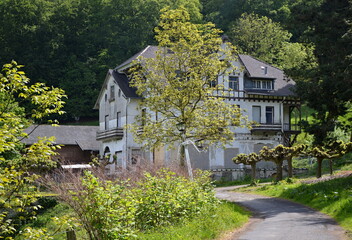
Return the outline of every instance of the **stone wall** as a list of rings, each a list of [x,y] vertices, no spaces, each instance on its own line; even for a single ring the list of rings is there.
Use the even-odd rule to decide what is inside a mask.
[[[246,167],[244,168],[222,169],[214,169],[212,170],[212,174],[213,180],[220,181],[218,180],[225,181],[229,181],[242,180],[247,176],[251,176],[251,169]],[[276,168],[258,168],[256,171],[257,175],[257,179],[264,179],[274,177],[276,176]],[[294,175],[302,174],[308,172],[308,169],[304,168],[294,168],[293,173],[294,171]],[[283,177],[287,177],[288,173],[287,169],[285,166],[283,169]]]

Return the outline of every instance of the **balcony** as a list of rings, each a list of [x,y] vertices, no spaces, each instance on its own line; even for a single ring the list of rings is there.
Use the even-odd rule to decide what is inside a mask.
[[[294,124],[284,123],[285,124],[277,123],[270,123],[272,124],[264,123],[259,123],[261,124],[256,124],[252,125],[252,129],[251,130],[252,132],[259,131],[279,132],[280,131],[291,133],[300,133],[301,131],[301,129],[299,125],[298,124]]]
[[[301,128],[299,124],[294,124],[284,123],[284,132],[295,133],[299,133],[301,132]]]
[[[112,139],[110,138],[117,139],[122,139],[124,134],[123,128],[116,128],[112,129],[100,131],[97,132],[96,139],[97,140]]]
[[[261,124],[256,124],[252,125],[252,129],[251,130],[252,132],[261,131],[278,132],[280,132],[282,128],[282,124],[280,123],[269,123],[271,124],[265,123],[259,123]]]

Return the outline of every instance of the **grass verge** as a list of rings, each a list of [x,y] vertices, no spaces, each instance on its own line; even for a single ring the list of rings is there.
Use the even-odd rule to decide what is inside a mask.
[[[268,185],[243,189],[247,192],[251,192],[268,196],[277,197],[288,199],[304,204],[320,211],[334,218],[343,228],[347,230],[350,236],[352,237],[352,176],[349,177],[333,179],[328,181],[309,184],[298,182],[289,184],[285,180],[275,185]]]
[[[140,233],[137,238],[145,240],[158,240],[162,239],[169,240],[192,239],[192,240],[211,239],[216,239],[223,233],[240,227],[247,222],[251,214],[240,207],[232,203],[222,202],[215,213],[209,213],[187,221],[180,224],[159,229],[158,231],[153,231],[144,233]]]
[[[189,220],[174,226],[170,226],[161,228],[156,231],[152,231],[143,233],[139,233],[137,239],[152,240],[158,240],[162,239],[169,240],[192,239],[196,240],[207,239],[216,239],[223,233],[240,227],[246,223],[250,217],[250,213],[238,206],[232,203],[222,202],[215,213],[211,213],[205,214],[194,219]],[[35,228],[45,228],[49,232],[53,232],[57,230],[57,228],[51,219],[54,217],[59,217],[72,214],[72,210],[64,204],[60,203],[54,207],[38,215],[36,220],[26,225]],[[54,240],[66,240],[65,228],[52,235]],[[87,239],[84,229],[80,229],[76,232],[78,239]]]

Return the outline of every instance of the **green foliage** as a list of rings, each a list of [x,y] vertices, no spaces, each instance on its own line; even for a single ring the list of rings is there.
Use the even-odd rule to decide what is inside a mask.
[[[170,148],[174,142],[183,142],[188,139],[209,144],[223,144],[233,139],[234,135],[229,126],[239,126],[243,119],[238,108],[224,100],[221,96],[214,96],[215,91],[225,90],[222,82],[218,82],[218,76],[232,69],[231,62],[234,56],[231,45],[222,46],[222,41],[219,35],[220,31],[214,28],[214,24],[195,24],[190,22],[190,16],[184,8],[175,10],[164,10],[161,16],[159,25],[156,29],[156,38],[159,44],[159,49],[155,58],[139,59],[131,71],[131,85],[137,88],[137,93],[145,98],[140,103],[140,109],[148,109],[147,114],[140,116],[132,127],[137,141],[149,148],[154,148],[168,143]],[[148,112],[156,113],[157,117],[153,116]],[[219,83],[216,87],[212,86],[214,82]]]
[[[125,186],[109,181],[101,181],[91,173],[87,171],[82,181],[83,190],[79,192],[72,192],[72,200],[77,203],[74,207],[75,212],[81,223],[88,233],[90,239],[130,239],[134,236],[135,230],[135,212],[136,214],[135,200],[133,200],[129,190]]]
[[[331,175],[333,170],[332,167],[332,160],[336,158],[340,157],[346,154],[347,153],[352,151],[352,142],[344,143],[343,141],[337,140],[339,141],[334,141],[329,143],[324,146],[319,146],[313,147],[307,151],[308,154],[317,158],[317,164],[318,162],[317,171],[317,177],[320,178],[322,174],[322,161],[325,159],[329,159],[330,163],[330,173]]]
[[[300,43],[291,43],[290,40],[292,34],[282,28],[280,23],[274,22],[269,18],[265,16],[261,17],[255,14],[250,14],[244,13],[234,24],[229,34],[234,45],[238,47],[241,54],[248,54],[268,63],[283,69],[287,70],[299,68],[302,66],[307,67],[307,65],[315,65],[315,61],[311,62],[314,48],[312,47],[307,47]]]
[[[32,184],[39,176],[34,172],[52,168],[56,164],[51,160],[51,156],[55,154],[56,146],[52,146],[53,139],[39,139],[36,143],[29,147],[23,146],[20,140],[28,135],[23,131],[31,122],[35,120],[39,121],[43,118],[53,114],[63,114],[62,108],[64,103],[61,99],[65,97],[63,90],[56,88],[50,88],[41,83],[38,83],[30,85],[29,80],[19,68],[23,67],[14,62],[4,65],[0,75],[0,184],[0,238],[10,238],[16,233],[18,225],[16,221],[33,217],[40,206],[31,204],[36,201],[36,188]]]
[[[204,212],[212,211],[217,207],[218,201],[214,195],[213,188],[209,180],[209,173],[199,171],[195,178],[195,181],[190,181],[183,177],[176,176],[176,174],[162,169],[157,175],[152,176],[148,173],[145,174],[144,180],[139,183],[135,193],[137,200],[137,210],[136,214],[137,228],[143,230],[173,224],[198,215]]]
[[[192,20],[199,22],[202,18],[200,11],[201,6],[198,0],[180,0],[176,1],[166,0],[94,0],[90,1],[72,0],[61,0],[57,1],[45,0],[17,1],[5,0],[0,2],[0,47],[1,65],[14,59],[26,64],[28,77],[64,89],[69,97],[65,109],[69,113],[61,118],[97,117],[97,111],[92,110],[95,101],[100,89],[108,68],[113,68],[120,62],[128,58],[147,45],[154,43],[153,35],[153,29],[156,25],[162,8],[168,6],[172,8],[183,6],[190,12]]]
[[[296,184],[283,184],[272,186],[267,186],[259,188],[255,191],[258,193],[276,197],[291,199],[319,210],[333,217],[347,230],[352,233],[352,201],[351,197],[352,191],[352,176],[344,178],[340,178],[318,183],[312,184],[294,183]]]
[[[208,211],[203,213],[197,217],[189,220],[185,220],[175,225],[164,227],[138,234],[138,239],[153,240],[166,239],[170,240],[189,239],[199,240],[204,239],[216,239],[220,236],[227,231],[233,231],[233,229],[241,226],[248,221],[249,216],[249,212],[245,211],[240,207],[232,203],[227,203],[223,202],[213,211]]]
[[[242,154],[239,154],[235,157],[231,159],[237,164],[242,163],[247,165],[251,165],[252,175],[252,183],[256,184],[256,163],[262,160],[259,155],[255,153],[246,154],[240,153]]]
[[[282,180],[282,165],[284,160],[288,160],[289,172],[289,177],[292,177],[292,157],[297,156],[305,151],[307,147],[306,145],[301,145],[290,147],[286,147],[281,144],[280,144],[275,147],[271,149],[265,146],[260,150],[260,152],[259,156],[262,160],[267,161],[271,161],[275,163],[276,165],[277,171],[276,180],[278,181]]]
[[[314,136],[314,144],[321,145],[328,141],[329,133],[334,131],[336,127],[338,117],[346,114],[346,102],[350,101],[352,92],[350,87],[351,63],[351,46],[352,42],[349,36],[350,26],[349,21],[352,14],[351,2],[347,0],[337,1],[332,1],[312,0],[310,1],[298,1],[295,5],[296,10],[292,17],[305,31],[303,35],[306,41],[312,42],[315,46],[315,54],[318,64],[315,69],[302,69],[293,76],[297,83],[297,92],[308,105],[316,111],[313,122],[304,124],[305,130]]]
[[[87,232],[89,239],[130,239],[135,238],[137,233],[141,231],[158,229],[159,227],[177,224],[188,219],[194,218],[208,212],[213,212],[217,207],[219,202],[215,196],[213,191],[208,172],[202,172],[197,173],[193,182],[184,177],[178,176],[174,173],[164,169],[159,171],[154,175],[145,172],[143,178],[136,182],[127,181],[123,182],[117,180],[113,181],[104,180],[95,176],[90,172],[86,172],[82,180],[82,184],[80,188],[67,193],[64,185],[60,196],[73,210],[79,221]]]

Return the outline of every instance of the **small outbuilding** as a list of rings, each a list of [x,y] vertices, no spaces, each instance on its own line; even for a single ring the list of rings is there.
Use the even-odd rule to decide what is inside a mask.
[[[58,155],[54,157],[59,160],[61,164],[85,164],[89,163],[94,155],[98,155],[99,151],[100,144],[96,139],[96,133],[100,127],[96,126],[87,126],[65,125],[56,126],[48,125],[33,125],[28,128],[25,131],[29,136],[21,141],[27,145],[30,145],[38,141],[38,137],[49,137],[54,136],[56,139],[54,144],[61,145],[61,149],[57,149]]]

